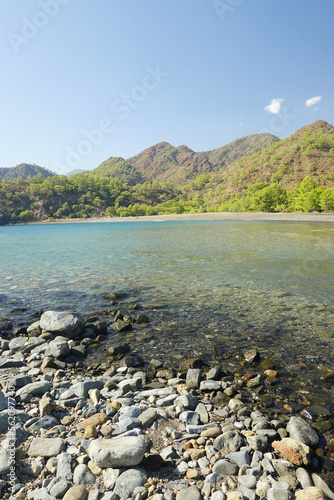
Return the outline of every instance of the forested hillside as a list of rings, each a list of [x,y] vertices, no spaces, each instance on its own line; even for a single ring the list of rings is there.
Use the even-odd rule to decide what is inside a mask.
[[[136,165],[120,158],[110,158],[94,171],[86,173],[78,173],[69,177],[56,175],[45,178],[39,174],[27,180],[20,177],[14,180],[3,178],[0,182],[0,224],[70,218],[83,218],[101,216],[121,216],[216,211],[334,211],[334,127],[320,120],[304,127],[283,141],[271,140],[269,146],[236,162],[228,163],[235,156],[233,152],[222,148],[213,152],[195,153],[204,160],[196,165],[206,172],[195,175],[193,166],[190,180],[181,184],[176,180],[160,181],[146,180],[150,155],[154,165],[149,172],[161,171],[163,164],[161,158],[174,158],[177,164],[183,154],[189,158],[196,154],[184,146],[174,148],[165,142],[134,157]],[[216,157],[217,165],[226,153],[229,159],[222,168],[207,172],[204,167]],[[170,173],[178,166],[169,163]],[[186,172],[183,161],[182,176]]]

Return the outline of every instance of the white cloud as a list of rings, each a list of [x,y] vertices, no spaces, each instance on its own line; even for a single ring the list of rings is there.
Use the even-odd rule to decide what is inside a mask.
[[[278,99],[272,99],[271,103],[263,109],[273,114],[277,114],[280,112],[281,108],[281,104],[283,103],[284,99],[280,98],[276,98]]]
[[[322,100],[322,96],[318,96],[311,98],[307,100],[306,101],[306,105],[307,107],[311,107],[318,103]]]

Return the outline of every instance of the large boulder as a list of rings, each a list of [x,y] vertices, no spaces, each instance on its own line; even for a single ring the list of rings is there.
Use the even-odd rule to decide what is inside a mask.
[[[83,330],[85,326],[85,318],[81,314],[75,313],[63,312],[51,311],[47,311],[42,314],[40,321],[40,326],[42,329],[52,333],[58,333],[68,338],[74,338],[80,334]]]
[[[139,464],[143,458],[146,450],[146,443],[143,437],[139,436],[130,436],[111,439],[98,439],[91,442],[88,451],[89,456],[96,465],[102,468],[118,468],[135,466]]]

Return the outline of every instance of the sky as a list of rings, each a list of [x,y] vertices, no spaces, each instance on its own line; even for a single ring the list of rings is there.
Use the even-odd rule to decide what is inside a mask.
[[[285,138],[304,126],[322,118],[334,125],[334,69],[333,58],[334,32],[333,28],[334,0],[228,0],[0,0],[0,61],[1,67],[0,90],[0,133],[1,139],[0,166],[11,167],[23,162],[36,164],[62,174],[78,169],[91,170],[111,156],[128,158],[161,141],[166,141],[175,146],[185,144],[196,152],[220,147],[242,136],[265,132]]]

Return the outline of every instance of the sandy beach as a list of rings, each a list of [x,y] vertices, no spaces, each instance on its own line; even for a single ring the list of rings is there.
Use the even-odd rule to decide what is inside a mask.
[[[292,222],[307,222],[330,223],[334,223],[334,213],[277,213],[255,212],[210,212],[208,213],[169,214],[163,215],[144,216],[132,217],[105,217],[95,218],[73,219],[57,219],[37,222],[32,224],[68,223],[87,223],[104,222],[108,223],[131,222],[137,221],[141,222],[148,221],[191,221],[234,220],[269,221]]]

